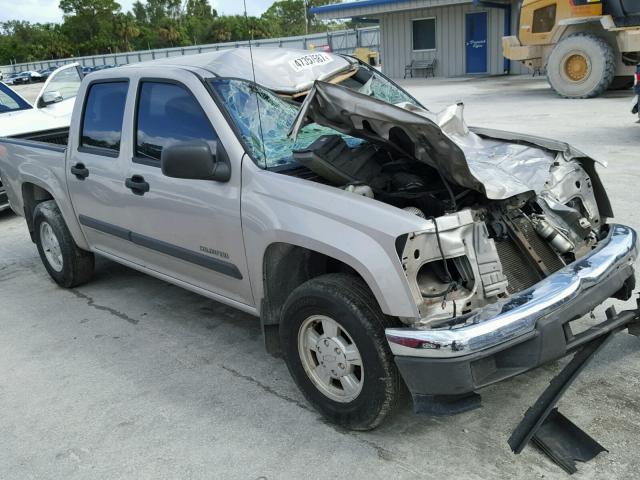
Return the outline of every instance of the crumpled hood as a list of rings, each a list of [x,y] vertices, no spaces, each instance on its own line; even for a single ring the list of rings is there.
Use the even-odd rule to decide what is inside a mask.
[[[393,105],[338,85],[317,81],[302,105],[289,134],[295,138],[299,130],[307,124],[316,123],[371,142],[388,146],[436,169],[446,178],[455,184],[481,192],[491,199],[506,199],[518,194],[533,191],[538,193],[543,189],[556,156],[555,152],[536,147],[524,142],[519,143],[485,138],[469,130],[462,117],[463,108],[461,104],[453,105],[437,115],[411,104]]]

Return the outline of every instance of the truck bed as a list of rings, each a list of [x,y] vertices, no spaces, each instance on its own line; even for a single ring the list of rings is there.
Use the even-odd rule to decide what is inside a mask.
[[[64,128],[39,132],[32,133],[14,136],[9,138],[35,141],[54,145],[65,146],[68,144],[69,127]]]
[[[0,175],[1,179],[0,190],[0,210],[5,206],[7,197],[12,209],[18,214],[23,214],[24,210],[23,199],[23,185],[27,184],[46,189],[55,197],[57,192],[64,196],[66,192],[65,161],[66,144],[59,144],[68,137],[68,129],[54,131],[42,132],[20,138],[12,137],[0,138]],[[48,185],[42,185],[42,179],[46,179]]]

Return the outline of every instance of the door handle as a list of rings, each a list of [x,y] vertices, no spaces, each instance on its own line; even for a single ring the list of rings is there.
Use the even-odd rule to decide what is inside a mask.
[[[70,171],[77,179],[82,180],[83,180],[89,176],[89,171],[85,166],[83,163],[76,163],[75,165],[71,167]]]
[[[133,175],[133,176],[125,180],[125,186],[130,189],[131,189],[134,194],[139,195],[143,195],[150,190],[150,186],[144,179],[141,175]]]

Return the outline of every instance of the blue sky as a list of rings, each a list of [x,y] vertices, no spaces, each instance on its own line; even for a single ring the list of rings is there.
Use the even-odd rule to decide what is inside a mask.
[[[63,19],[61,12],[58,8],[59,0],[0,0],[0,21],[13,20],[24,20],[32,22],[59,22]],[[208,0],[220,14],[242,14],[244,9],[242,0]],[[260,15],[272,4],[274,0],[246,0],[249,15]],[[122,5],[122,11],[128,11],[135,0],[115,0]]]

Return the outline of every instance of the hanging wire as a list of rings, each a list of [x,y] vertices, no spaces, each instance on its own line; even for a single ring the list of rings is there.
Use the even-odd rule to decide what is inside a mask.
[[[457,317],[457,308],[455,299],[455,295],[459,284],[453,278],[449,270],[447,262],[441,242],[439,229],[436,218],[431,216],[426,219],[432,221],[434,225],[437,244],[440,252],[444,271],[447,279],[449,283],[446,289],[442,291],[434,293],[421,292],[422,297],[429,299],[442,297],[442,308],[444,309],[449,296],[451,296],[453,303],[453,318]]]
[[[253,88],[255,93],[259,127],[259,131],[262,150],[264,162],[264,166],[265,170],[267,166],[267,159],[262,123],[261,118],[260,107],[260,103],[258,95],[258,89],[256,79],[255,71],[252,48],[253,34],[253,29],[250,22],[248,17],[246,0],[243,0],[244,8],[244,14],[250,34],[249,45],[249,49],[252,72],[253,80]]]

